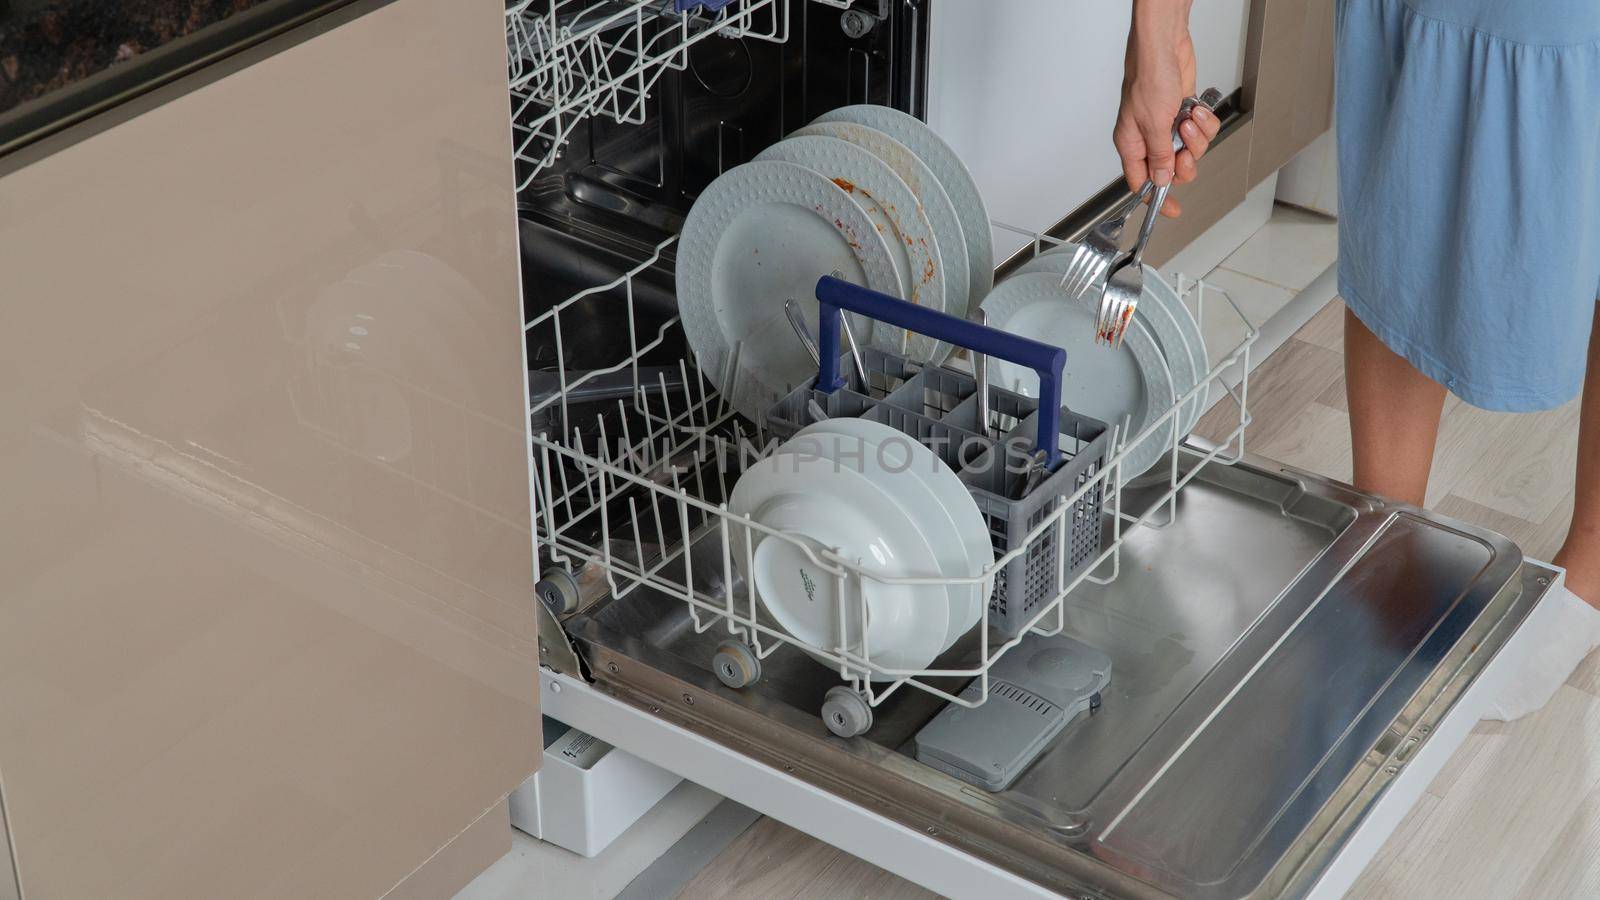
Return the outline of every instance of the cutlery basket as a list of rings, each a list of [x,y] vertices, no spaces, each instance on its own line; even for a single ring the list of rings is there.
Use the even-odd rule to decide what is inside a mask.
[[[824,379],[797,389],[780,399],[766,414],[766,426],[781,441],[821,418],[863,417],[894,427],[928,447],[956,472],[973,497],[986,522],[998,559],[1020,549],[996,574],[989,602],[989,623],[1011,638],[1031,625],[1038,611],[1095,560],[1102,550],[1103,481],[1077,499],[1064,528],[1045,528],[1029,539],[1034,529],[1103,469],[1112,447],[1108,425],[1061,408],[1057,417],[1040,416],[1040,401],[989,385],[991,423],[979,423],[978,385],[971,375],[937,365],[924,365],[868,347],[861,352],[866,384],[854,371],[832,392],[821,389]],[[1059,452],[1057,466],[1030,488],[1028,463],[1043,446],[1039,442],[1040,419],[1056,418],[1054,448]],[[968,330],[983,327],[944,315],[962,327],[942,329],[937,338],[965,346]],[[857,310],[889,321],[871,310]],[[984,328],[1012,340],[1015,336]]]

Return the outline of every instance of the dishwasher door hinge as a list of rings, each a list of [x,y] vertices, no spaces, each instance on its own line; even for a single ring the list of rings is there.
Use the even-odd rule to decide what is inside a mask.
[[[536,592],[535,603],[538,655],[541,667],[589,681],[593,680],[571,637],[562,626],[558,616]]]

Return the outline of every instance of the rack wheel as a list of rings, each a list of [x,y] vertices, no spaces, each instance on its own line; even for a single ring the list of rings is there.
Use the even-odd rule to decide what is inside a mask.
[[[871,728],[873,716],[871,707],[860,694],[848,687],[841,685],[828,689],[821,710],[821,717],[829,730],[837,736],[846,738],[860,735]]]
[[[741,641],[730,639],[719,643],[713,659],[713,670],[720,681],[730,688],[741,689],[757,682],[761,676],[760,660],[749,646]]]
[[[557,616],[568,614],[577,610],[580,600],[579,587],[573,575],[566,569],[552,567],[546,570],[545,576],[536,583],[535,588],[536,595]]]

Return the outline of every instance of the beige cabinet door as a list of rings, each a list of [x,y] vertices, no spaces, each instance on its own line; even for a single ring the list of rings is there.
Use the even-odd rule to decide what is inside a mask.
[[[10,849],[9,831],[4,813],[3,804],[0,804],[0,900],[20,900],[20,889]],[[0,773],[2,779],[4,773]]]
[[[539,752],[521,329],[502,6],[499,0],[395,0],[37,159],[0,161],[0,636],[0,765],[26,898],[381,897],[490,810],[535,768]]]
[[[1334,0],[1253,0],[1246,46],[1245,108],[1251,111],[1255,128],[1247,185],[1252,187],[1279,169],[1330,127],[1334,82]]]

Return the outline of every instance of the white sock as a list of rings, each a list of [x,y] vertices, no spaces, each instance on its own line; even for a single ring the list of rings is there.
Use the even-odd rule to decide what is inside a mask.
[[[1536,650],[1528,655],[1491,702],[1483,718],[1510,722],[1543,707],[1554,695],[1588,653],[1600,644],[1600,612],[1561,585],[1545,596],[1529,615],[1522,628]]]

